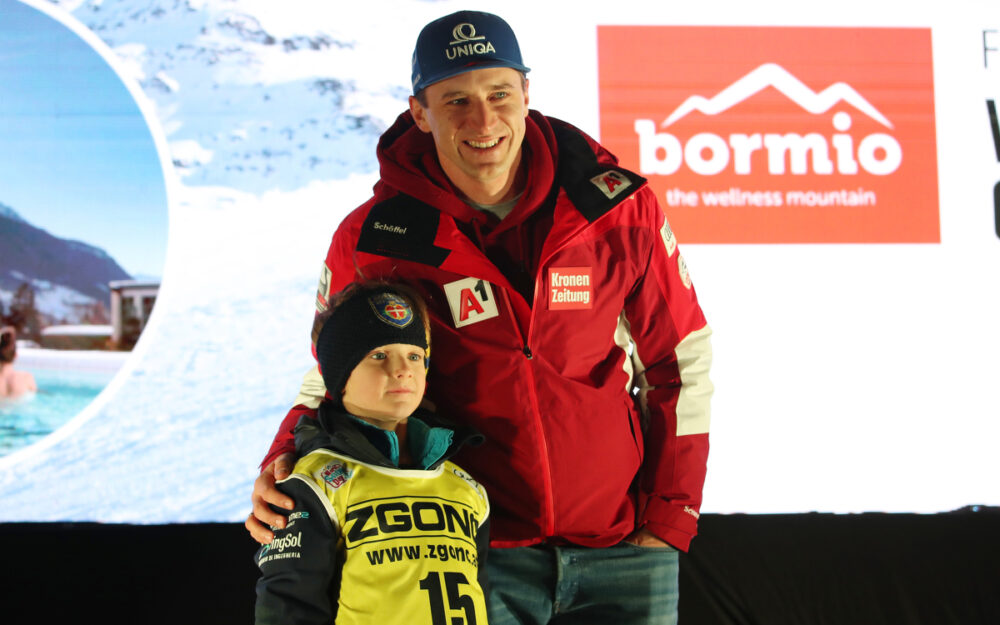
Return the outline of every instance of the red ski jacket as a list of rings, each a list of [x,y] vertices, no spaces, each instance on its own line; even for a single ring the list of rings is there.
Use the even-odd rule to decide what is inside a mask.
[[[602,547],[617,543],[642,526],[683,551],[695,534],[708,453],[710,333],[673,235],[655,196],[641,177],[617,166],[617,159],[576,128],[533,111],[528,116],[524,147],[528,184],[512,213],[500,222],[464,203],[437,163],[432,137],[416,129],[408,112],[403,114],[378,143],[381,174],[372,199],[352,212],[335,232],[321,275],[317,306],[323,311],[331,294],[360,277],[407,281],[427,299],[433,338],[427,396],[441,413],[470,424],[486,436],[486,444],[455,457],[487,489],[492,503],[492,546],[508,547],[550,542]],[[292,429],[302,414],[314,414],[326,391],[315,367],[305,378],[300,396],[283,423],[263,466],[294,447]]]

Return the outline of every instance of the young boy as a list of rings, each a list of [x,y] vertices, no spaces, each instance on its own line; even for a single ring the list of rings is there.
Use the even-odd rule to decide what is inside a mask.
[[[402,285],[351,284],[334,299],[329,310],[318,316],[313,332],[314,348],[329,395],[315,419],[304,417],[294,429],[298,459],[293,474],[281,483],[281,489],[296,500],[285,530],[275,530],[275,540],[259,549],[256,560],[263,575],[257,585],[256,624],[303,623],[385,625],[485,624],[485,560],[488,543],[489,503],[484,489],[448,459],[464,443],[478,444],[482,437],[468,428],[456,428],[419,406],[424,393],[429,351],[429,323],[423,300]]]

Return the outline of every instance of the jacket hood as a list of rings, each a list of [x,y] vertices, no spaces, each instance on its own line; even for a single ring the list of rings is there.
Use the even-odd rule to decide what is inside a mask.
[[[402,192],[434,207],[462,222],[485,222],[485,216],[462,201],[460,193],[447,177],[439,163],[432,135],[421,131],[416,125],[409,111],[404,111],[381,137],[377,149],[381,178],[374,188],[376,202]],[[528,174],[525,191],[514,210],[505,222],[504,227],[515,227],[543,203],[553,186],[558,160],[558,150],[554,134],[548,118],[533,110],[527,116],[522,158],[522,164]]]

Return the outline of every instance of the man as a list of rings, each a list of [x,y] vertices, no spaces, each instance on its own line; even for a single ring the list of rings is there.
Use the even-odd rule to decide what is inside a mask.
[[[616,158],[576,128],[528,109],[528,81],[514,32],[495,14],[461,11],[430,23],[420,32],[413,58],[413,92],[408,109],[379,140],[380,177],[371,199],[344,219],[333,238],[320,281],[317,309],[325,310],[328,296],[359,276],[407,281],[427,299],[435,344],[429,397],[441,413],[471,424],[487,436],[485,445],[455,459],[486,487],[491,500],[490,623],[549,623],[561,618],[573,623],[667,623],[676,621],[678,549],[686,550],[695,533],[708,452],[710,334],[671,231],[654,196],[641,177],[617,166]],[[291,508],[291,502],[273,487],[292,467],[292,427],[302,415],[313,416],[325,392],[320,374],[314,368],[276,438],[254,490],[254,511],[245,524],[257,541],[268,542],[272,535],[260,522],[284,528],[285,519],[266,505]]]

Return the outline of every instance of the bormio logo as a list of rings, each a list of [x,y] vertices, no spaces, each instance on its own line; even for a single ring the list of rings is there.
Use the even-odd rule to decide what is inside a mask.
[[[681,27],[598,27],[602,137],[604,144],[621,158],[621,164],[647,177],[675,227],[686,241],[706,243],[940,242],[930,29]],[[656,64],[635,64],[634,58],[660,58]]]

